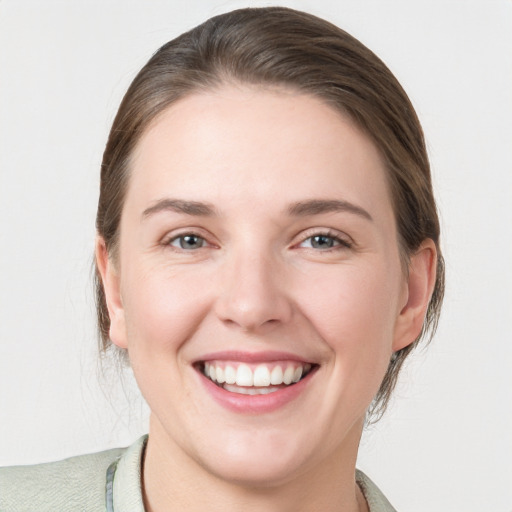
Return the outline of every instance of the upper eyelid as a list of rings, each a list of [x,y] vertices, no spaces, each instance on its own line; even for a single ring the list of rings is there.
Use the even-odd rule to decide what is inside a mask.
[[[327,236],[338,240],[342,243],[348,244],[352,246],[356,245],[354,239],[346,233],[335,228],[321,227],[314,227],[303,230],[298,234],[294,235],[290,242],[290,246],[295,246],[314,236]],[[174,240],[182,236],[191,235],[197,236],[205,240],[208,245],[221,245],[218,239],[211,233],[206,231],[201,227],[188,227],[178,228],[167,233],[161,237],[160,242],[165,245]]]
[[[301,241],[297,243],[294,247],[302,245],[305,242],[317,236],[324,236],[328,238],[331,238],[338,243],[332,247],[328,247],[326,248],[320,249],[323,252],[333,251],[341,249],[348,249],[353,248],[353,243],[343,238],[326,234],[318,234],[316,235],[308,236]],[[315,248],[306,247],[305,249],[320,250]]]
[[[355,243],[352,237],[342,231],[332,228],[310,228],[303,231],[293,239],[298,241],[291,244],[295,245],[302,242],[315,236],[325,236],[333,238],[338,240],[343,243],[354,245]]]
[[[185,227],[181,228],[177,228],[166,232],[161,238],[161,240],[172,240],[178,238],[182,236],[191,235],[198,236],[207,240],[212,237],[209,233],[205,233],[205,229],[198,227]]]
[[[189,252],[195,252],[201,249],[208,248],[213,248],[212,244],[208,242],[208,241],[205,237],[192,233],[184,233],[170,238],[166,241],[164,243],[165,246],[171,247],[175,250]],[[199,247],[186,249],[183,247],[177,247],[173,244],[177,241],[188,236],[192,236],[198,238],[204,242]]]
[[[185,236],[190,235],[203,239],[205,244],[204,247],[200,247],[196,250],[214,247],[217,245],[213,240],[212,242],[212,237],[208,236],[201,232],[202,230],[198,229],[188,228],[189,229],[184,229],[177,232],[170,232],[164,235],[157,244],[166,247],[173,247],[171,244],[178,239]]]

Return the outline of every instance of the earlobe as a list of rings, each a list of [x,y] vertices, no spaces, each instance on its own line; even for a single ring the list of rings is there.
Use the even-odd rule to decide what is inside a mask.
[[[124,311],[120,291],[120,283],[119,274],[108,252],[103,238],[98,236],[96,240],[95,249],[95,254],[97,267],[100,273],[103,285],[110,323],[110,328],[109,335],[112,342],[117,346],[121,348],[127,348]]]
[[[395,352],[409,345],[417,338],[421,331],[423,325],[429,302],[433,292],[436,278],[437,252],[435,244],[431,239],[426,239],[420,246],[418,250],[410,257],[408,278],[406,285],[406,300],[404,305],[399,314],[395,328],[395,333],[393,345],[393,351]]]

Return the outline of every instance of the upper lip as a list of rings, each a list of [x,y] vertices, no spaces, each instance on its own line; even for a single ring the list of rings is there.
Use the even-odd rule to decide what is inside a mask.
[[[313,363],[315,362],[294,353],[279,351],[266,351],[252,352],[232,350],[227,350],[208,353],[197,359],[196,362],[205,362],[217,360],[226,361],[233,361],[251,363],[259,363],[281,361],[295,361],[301,363]]]

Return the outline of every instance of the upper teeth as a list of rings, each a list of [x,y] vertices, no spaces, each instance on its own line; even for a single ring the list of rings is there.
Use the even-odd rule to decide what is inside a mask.
[[[308,372],[311,368],[311,364],[307,363],[304,364],[290,363],[283,365],[277,364],[272,366],[272,368],[265,364],[260,364],[252,368],[248,364],[242,363],[232,363],[204,362],[204,374],[213,381],[222,384],[234,384],[245,387],[279,385],[283,384],[287,385],[298,382],[304,374]]]

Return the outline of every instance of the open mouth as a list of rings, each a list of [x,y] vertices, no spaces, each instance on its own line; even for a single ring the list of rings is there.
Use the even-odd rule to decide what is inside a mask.
[[[294,362],[280,362],[253,364],[229,361],[209,361],[198,363],[197,368],[210,380],[218,386],[230,392],[248,395],[258,395],[269,394],[294,385],[305,378],[319,367],[315,364]]]

